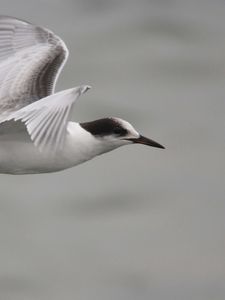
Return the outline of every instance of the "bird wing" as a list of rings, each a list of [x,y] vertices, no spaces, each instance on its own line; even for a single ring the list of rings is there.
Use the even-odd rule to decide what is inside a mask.
[[[0,122],[2,128],[5,123],[7,127],[7,122],[16,121],[22,121],[25,125],[32,141],[40,150],[47,150],[51,151],[61,150],[63,146],[65,138],[67,125],[69,120],[72,108],[74,103],[79,96],[89,90],[91,86],[80,86],[53,94],[30,104],[24,107],[17,111],[13,112],[8,116]]]
[[[15,111],[29,104],[53,93],[57,78],[65,63],[68,56],[68,51],[66,46],[62,40],[52,32],[47,29],[40,27],[12,17],[0,16],[0,116],[6,115],[10,112]]]

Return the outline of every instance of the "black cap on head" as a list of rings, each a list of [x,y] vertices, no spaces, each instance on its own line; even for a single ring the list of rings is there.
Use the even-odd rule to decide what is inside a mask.
[[[124,136],[127,134],[127,130],[116,120],[112,118],[102,118],[104,119],[99,119],[94,121],[81,123],[80,124],[81,127],[95,136],[99,136],[103,137],[104,136],[115,135],[120,136]]]

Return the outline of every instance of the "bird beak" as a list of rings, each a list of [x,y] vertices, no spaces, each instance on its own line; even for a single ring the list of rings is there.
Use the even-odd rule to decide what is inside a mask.
[[[150,139],[141,135],[137,138],[128,139],[130,140],[134,143],[142,144],[150,146],[159,148],[164,149],[165,149],[165,147],[158,143],[153,140]]]

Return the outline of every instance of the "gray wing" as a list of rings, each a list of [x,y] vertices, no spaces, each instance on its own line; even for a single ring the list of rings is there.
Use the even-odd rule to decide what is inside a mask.
[[[67,125],[68,123],[73,106],[78,97],[90,89],[90,86],[84,85],[56,93],[39,100],[24,107],[17,111],[13,112],[8,116],[0,122],[1,126],[5,124],[7,127],[7,123],[11,121],[20,121],[25,124],[27,130],[33,143],[41,150],[48,150],[52,151],[61,150],[63,146],[66,134]],[[4,132],[4,126],[3,129]]]
[[[49,30],[34,25],[11,17],[0,16],[0,115],[6,115],[10,112],[15,111],[31,103],[49,95],[54,92],[55,84],[58,76],[68,56],[68,51],[66,46],[62,40]]]

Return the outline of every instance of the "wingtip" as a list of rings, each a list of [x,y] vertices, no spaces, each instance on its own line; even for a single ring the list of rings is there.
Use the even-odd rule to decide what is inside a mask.
[[[92,88],[90,85],[82,85],[80,88],[80,92],[81,94],[85,93]]]
[[[79,96],[85,93],[90,89],[91,89],[91,86],[89,85],[80,85],[82,86],[78,86],[69,90],[70,91],[72,91],[74,93],[79,95]]]

